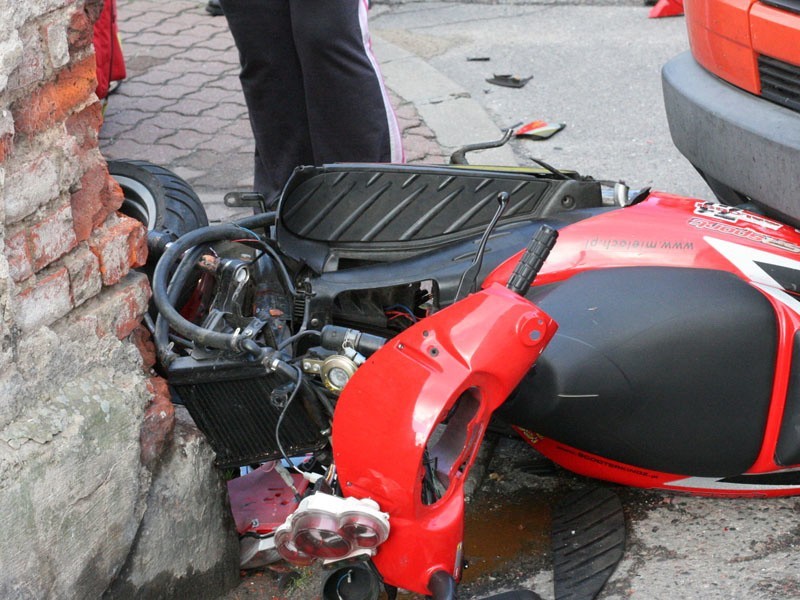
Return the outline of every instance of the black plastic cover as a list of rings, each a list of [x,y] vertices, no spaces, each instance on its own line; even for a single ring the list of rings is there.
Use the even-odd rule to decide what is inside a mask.
[[[526,222],[534,218],[552,217],[581,208],[601,207],[602,203],[599,183],[589,179],[560,179],[546,172],[428,165],[342,164],[299,168],[287,184],[280,201],[276,237],[284,253],[319,271],[335,269],[337,258],[344,257],[381,262],[402,259],[481,234],[496,212],[498,193],[509,193],[509,203],[500,223]]]

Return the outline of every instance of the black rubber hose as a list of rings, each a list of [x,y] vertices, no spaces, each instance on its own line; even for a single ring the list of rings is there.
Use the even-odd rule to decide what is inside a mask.
[[[263,227],[267,227],[275,224],[277,214],[274,210],[270,212],[258,213],[258,214],[241,218],[233,222],[237,226],[251,229],[255,229]]]
[[[274,210],[269,212],[261,213],[236,220],[232,224],[245,229],[253,229],[268,228],[276,223],[277,214]],[[266,242],[262,249],[272,257],[283,278],[285,286],[294,297],[297,293],[293,281],[287,270],[285,265],[281,258],[273,248]]]
[[[195,268],[196,264],[206,247],[196,247],[186,253],[176,269],[167,288],[168,300],[171,306],[175,306],[188,280]],[[159,359],[165,365],[171,363],[177,355],[170,350],[169,329],[169,323],[159,311],[155,324],[153,335],[155,344]]]
[[[153,299],[159,312],[169,323],[176,332],[201,346],[240,351],[241,338],[233,334],[217,332],[196,325],[182,317],[169,300],[168,289],[168,280],[174,263],[188,250],[200,244],[225,240],[234,240],[248,237],[258,240],[256,234],[248,232],[240,226],[230,224],[208,226],[188,232],[170,245],[157,263],[153,278]]]

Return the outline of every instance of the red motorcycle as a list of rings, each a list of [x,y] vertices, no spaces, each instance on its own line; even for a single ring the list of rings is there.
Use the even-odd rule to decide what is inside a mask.
[[[800,333],[800,234],[792,226],[748,210],[654,192],[603,194],[600,182],[544,165],[540,171],[376,165],[336,165],[298,170],[287,185],[277,212],[262,212],[232,224],[198,228],[169,243],[154,272],[153,287],[158,317],[152,325],[163,372],[215,449],[219,466],[263,465],[230,484],[233,507],[244,507],[237,521],[250,554],[306,563],[319,559],[334,570],[323,591],[326,598],[377,598],[380,582],[393,594],[400,587],[441,599],[453,598],[462,567],[463,485],[491,419],[508,422],[544,456],[577,473],[622,484],[709,495],[770,496],[800,493]],[[249,195],[230,195],[231,204],[259,200]],[[528,591],[495,598],[535,598]]]

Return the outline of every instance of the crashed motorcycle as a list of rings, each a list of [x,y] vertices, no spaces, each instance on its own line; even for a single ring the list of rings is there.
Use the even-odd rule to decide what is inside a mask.
[[[600,181],[543,165],[541,169],[345,164],[297,169],[276,207],[228,224],[197,228],[175,239],[166,231],[150,236],[158,261],[152,280],[156,315],[152,325],[161,371],[211,443],[221,468],[247,467],[251,472],[230,482],[231,499],[248,558],[285,559],[300,565],[322,560],[332,571],[323,594],[326,598],[377,598],[381,583],[393,598],[398,587],[441,599],[453,598],[462,567],[464,484],[490,422],[507,423],[541,454],[575,473],[626,485],[718,496],[774,496],[800,493],[800,302],[800,232],[759,212],[645,190],[633,194],[620,185],[609,197]],[[231,194],[229,204],[259,203],[258,196]],[[496,598],[531,598],[523,592]]]

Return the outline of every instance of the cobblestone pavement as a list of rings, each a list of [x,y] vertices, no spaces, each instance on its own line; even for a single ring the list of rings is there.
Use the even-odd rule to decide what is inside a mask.
[[[101,149],[107,159],[136,159],[147,160],[173,170],[193,186],[205,204],[211,220],[224,220],[233,214],[221,203],[224,193],[234,190],[250,190],[252,183],[253,141],[238,77],[238,55],[224,17],[211,17],[205,11],[205,2],[185,0],[164,3],[154,0],[118,0],[119,26],[128,77],[108,100],[101,136]],[[407,162],[443,162],[443,153],[432,132],[420,118],[413,104],[391,94],[403,135]]]

